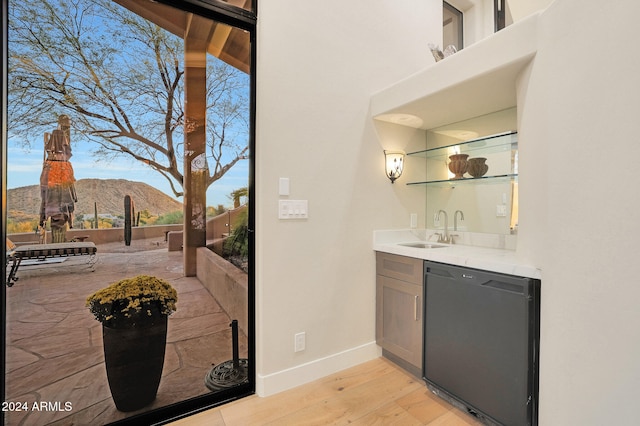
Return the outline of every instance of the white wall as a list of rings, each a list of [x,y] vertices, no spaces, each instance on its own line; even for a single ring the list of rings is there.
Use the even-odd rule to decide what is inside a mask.
[[[637,398],[640,380],[640,281],[635,270],[640,239],[638,215],[640,208],[638,160],[640,156],[640,144],[638,140],[640,54],[635,44],[640,4],[632,0],[614,2],[557,0],[540,16],[540,36],[538,53],[520,85],[519,115],[520,159],[520,228],[518,250],[521,255],[531,258],[542,270],[540,425],[638,425]]]
[[[507,9],[511,14],[514,23],[538,11],[546,9],[554,0],[505,0],[505,4],[507,5]]]
[[[270,0],[259,3],[257,83],[257,208],[257,350],[258,394],[267,395],[305,382],[377,356],[379,350],[375,344],[375,267],[372,239],[373,229],[408,227],[410,212],[424,211],[424,190],[406,187],[404,175],[393,186],[384,174],[383,147],[379,141],[367,108],[371,94],[434,62],[426,43],[442,35],[439,18],[429,26],[429,17],[439,17],[442,2],[435,0],[373,0],[312,2],[295,0]],[[280,221],[278,217],[278,177],[289,177],[291,187],[290,199],[309,199],[309,219],[305,221]],[[307,334],[306,351],[293,353],[294,334],[303,331]]]
[[[494,0],[445,0],[450,4],[464,13],[463,21],[464,29],[464,45],[467,47],[493,34],[495,30],[494,15]],[[543,10],[555,0],[503,0],[507,8],[507,25],[511,22],[516,22],[529,16],[538,11]]]
[[[260,3],[258,76],[257,173],[258,248],[257,253],[258,393],[265,396],[374,356],[374,259],[371,250],[372,229],[407,227],[409,211],[420,211],[425,200],[403,185],[402,178],[392,186],[383,175],[383,152],[367,111],[369,95],[432,62],[425,44],[439,35],[439,22],[427,25],[437,2],[376,0],[311,2],[272,0]],[[519,83],[520,215],[518,254],[542,268],[540,425],[568,425],[637,424],[636,396],[640,383],[640,285],[634,269],[640,238],[638,185],[640,149],[637,132],[640,56],[634,46],[636,19],[640,14],[640,5],[634,1],[608,2],[557,0],[540,16],[539,52]],[[291,179],[291,199],[309,199],[310,219],[301,223],[277,220],[277,181],[282,175]],[[307,332],[307,350],[293,353],[293,334],[300,331]]]

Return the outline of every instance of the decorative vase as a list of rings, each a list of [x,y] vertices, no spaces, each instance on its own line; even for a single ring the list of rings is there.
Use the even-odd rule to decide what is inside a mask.
[[[113,328],[103,325],[103,339],[105,362],[109,386],[116,407],[119,411],[128,412],[138,410],[150,404],[155,400],[162,373],[165,354],[167,330],[167,315],[158,315],[151,324],[129,328]]]
[[[487,173],[488,169],[488,165],[485,164],[486,158],[480,157],[468,159],[467,164],[468,162],[467,171],[468,173],[475,178],[480,177]]]
[[[455,175],[452,179],[462,179],[464,174],[467,170],[467,162],[468,154],[456,154],[449,156],[450,162],[448,166],[449,170]]]

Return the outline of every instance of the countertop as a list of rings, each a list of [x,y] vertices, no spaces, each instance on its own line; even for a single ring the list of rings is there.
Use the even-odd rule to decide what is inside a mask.
[[[512,250],[464,245],[454,245],[436,243],[434,239],[427,240],[429,233],[425,230],[411,229],[407,230],[384,230],[374,231],[373,242],[373,250],[388,253],[460,266],[530,278],[541,279],[541,270],[517,257],[516,251]],[[402,243],[426,242],[446,246],[439,248],[418,248],[401,245]]]

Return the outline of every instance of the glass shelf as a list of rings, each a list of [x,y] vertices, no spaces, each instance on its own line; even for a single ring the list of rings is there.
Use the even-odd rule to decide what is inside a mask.
[[[410,182],[406,185],[427,185],[437,187],[452,187],[469,184],[494,184],[517,181],[518,170],[517,163],[517,131],[509,131],[445,146],[408,153],[407,156],[415,156],[428,159],[428,170],[434,170],[424,181]],[[466,154],[470,157],[485,157],[490,165],[489,172],[494,174],[475,178],[470,176],[459,179],[446,178],[447,174],[453,176],[448,170],[449,156],[455,154]]]
[[[474,155],[483,155],[517,149],[517,144],[516,131],[510,131],[501,133],[441,147],[434,148],[408,153],[407,156],[412,156],[425,157],[431,159],[437,159],[441,156],[444,161],[451,155],[455,153]]]
[[[445,188],[453,188],[460,185],[475,184],[481,183],[486,184],[497,184],[509,182],[517,182],[518,174],[509,174],[505,175],[489,176],[484,176],[476,178],[470,177],[472,178],[453,179],[429,181],[417,182],[410,182],[405,185],[426,185]]]

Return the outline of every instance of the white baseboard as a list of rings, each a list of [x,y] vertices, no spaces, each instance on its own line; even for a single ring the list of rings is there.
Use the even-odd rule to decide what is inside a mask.
[[[377,358],[381,356],[381,349],[374,341],[354,348],[287,369],[277,372],[265,375],[258,374],[256,382],[256,392],[258,396],[263,397],[269,396],[301,385],[321,378],[334,373]]]

